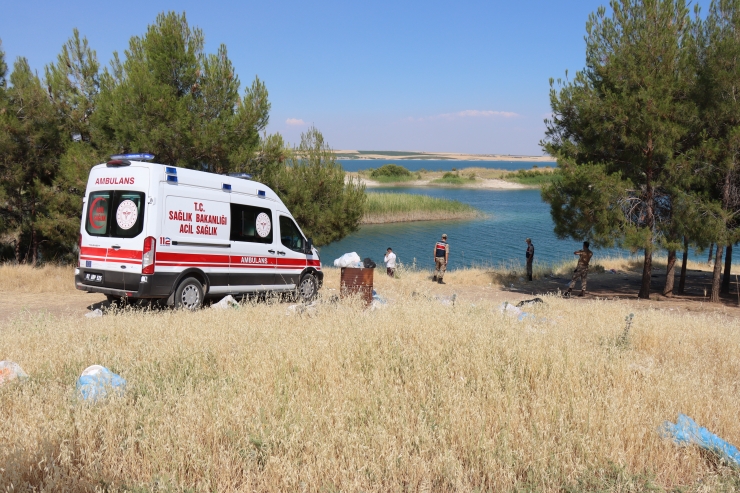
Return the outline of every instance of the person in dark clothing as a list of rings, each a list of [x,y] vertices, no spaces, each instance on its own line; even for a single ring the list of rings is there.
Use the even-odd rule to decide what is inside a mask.
[[[526,265],[527,277],[528,281],[533,281],[532,269],[534,254],[534,246],[532,243],[530,238],[526,238],[527,247],[525,257],[526,255]]]
[[[435,271],[433,281],[437,282],[440,284],[445,284],[443,281],[443,277],[446,270],[449,254],[449,246],[447,243],[447,235],[443,233],[441,241],[438,241],[435,245],[434,251]]]

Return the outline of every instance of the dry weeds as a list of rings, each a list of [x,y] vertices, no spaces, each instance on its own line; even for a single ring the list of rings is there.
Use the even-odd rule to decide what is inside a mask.
[[[0,292],[9,291],[23,293],[48,293],[75,292],[73,269],[67,265],[47,264],[34,268],[28,266],[9,263],[1,263],[0,268]]]
[[[559,491],[641,491],[653,484],[670,489],[683,484],[691,491],[711,491],[715,485],[738,485],[738,477],[695,448],[679,448],[657,436],[661,423],[684,412],[734,444],[740,444],[737,398],[740,382],[740,323],[717,314],[673,316],[670,311],[629,308],[636,314],[627,344],[621,342],[627,305],[600,301],[573,302],[550,297],[524,321],[500,314],[495,304],[451,303],[434,297],[423,274],[407,272],[401,279],[382,281],[389,304],[375,310],[363,310],[356,301],[323,302],[300,315],[289,311],[286,303],[261,302],[226,311],[205,309],[195,313],[129,310],[95,319],[22,315],[0,328],[0,359],[16,360],[31,376],[29,382],[0,386],[0,485],[3,490],[136,490],[183,489],[219,491]],[[74,384],[82,369],[100,363],[129,380],[126,395],[92,406],[76,400]]]

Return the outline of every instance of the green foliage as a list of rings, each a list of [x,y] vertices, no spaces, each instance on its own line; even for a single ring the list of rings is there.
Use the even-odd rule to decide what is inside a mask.
[[[17,262],[23,261],[35,264],[38,260],[39,246],[43,240],[45,223],[44,218],[48,216],[49,206],[46,198],[58,167],[58,157],[62,151],[59,128],[53,107],[39,79],[31,70],[26,59],[20,58],[15,62],[10,79],[11,87],[7,89],[0,112],[0,187],[0,230],[6,243],[14,244],[14,255]]]
[[[475,175],[471,173],[470,175],[466,176],[462,176],[457,172],[445,172],[441,178],[433,180],[432,183],[440,184],[457,185],[465,185],[475,181]],[[456,171],[454,167],[452,171]]]
[[[510,181],[526,185],[538,186],[553,183],[559,176],[559,170],[557,169],[550,171],[542,171],[532,169],[534,170],[518,170],[515,172],[506,174],[503,178],[507,181]]]
[[[476,215],[476,209],[469,205],[455,200],[444,199],[418,194],[390,193],[367,193],[367,200],[366,213],[370,215],[376,215],[406,213],[414,212],[418,211],[432,213],[442,212],[452,214],[459,214],[468,213],[472,215]]]
[[[320,246],[340,239],[350,233],[357,230],[365,210],[366,196],[364,186],[350,179],[345,183],[345,173],[332,151],[324,141],[322,134],[316,129],[312,127],[302,134],[300,145],[288,155],[284,166],[279,167],[272,181],[265,183],[272,187],[290,210],[305,234],[313,239],[315,245]]]
[[[123,63],[115,57],[111,73],[106,70],[101,81],[101,92],[95,117],[100,139],[108,150],[119,152],[147,151],[155,154],[159,162],[216,172],[240,171],[248,157],[259,147],[259,134],[268,123],[270,105],[265,85],[257,77],[241,99],[239,93],[240,83],[223,44],[214,55],[204,53],[204,36],[200,29],[190,27],[185,16],[171,12],[158,15],[155,24],[150,26],[143,37],[132,36]]]
[[[696,131],[701,134],[701,141],[697,147],[698,162],[702,163],[698,170],[704,179],[702,187],[709,197],[721,205],[716,214],[709,217],[716,226],[710,230],[710,240],[720,245],[731,245],[740,240],[740,224],[737,219],[740,207],[740,103],[737,99],[738,85],[740,74],[740,0],[713,0],[706,21],[702,24],[697,23],[696,57],[698,68],[698,82],[694,96],[699,106],[700,118]],[[721,251],[716,257],[712,287],[711,302],[719,301],[721,265]]]
[[[387,164],[375,169],[370,172],[370,177],[377,180],[377,179],[386,177],[400,180],[407,179],[411,179],[412,175],[410,171],[404,167],[394,164]]]
[[[550,203],[557,234],[592,240],[596,244],[623,243],[627,246],[646,251],[641,297],[649,297],[652,251],[672,222],[671,195],[685,168],[675,164],[690,143],[688,130],[696,114],[695,106],[689,98],[694,80],[690,56],[691,34],[687,8],[682,0],[624,0],[611,2],[612,15],[608,18],[603,7],[591,15],[587,24],[586,68],[577,74],[574,80],[559,81],[560,90],[551,89],[552,119],[546,121],[547,130],[543,148],[557,158],[562,177],[543,191],[543,198]],[[608,195],[602,196],[594,192],[602,189]]]

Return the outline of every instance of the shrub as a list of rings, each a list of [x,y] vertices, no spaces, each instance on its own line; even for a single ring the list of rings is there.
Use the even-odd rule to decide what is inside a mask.
[[[391,177],[398,177],[402,178],[411,176],[411,172],[407,169],[405,167],[394,164],[387,164],[375,169],[370,172],[370,178]]]

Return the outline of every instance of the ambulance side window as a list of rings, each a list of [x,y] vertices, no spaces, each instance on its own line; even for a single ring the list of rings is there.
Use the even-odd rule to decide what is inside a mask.
[[[91,193],[88,199],[88,206],[86,218],[86,232],[93,236],[103,236],[121,238],[132,238],[138,236],[143,231],[144,213],[144,202],[145,194],[141,192],[121,191],[100,191]]]
[[[300,231],[291,218],[284,216],[280,216],[281,243],[286,247],[297,252],[303,252],[304,246],[304,239]]]
[[[270,209],[231,203],[231,223],[230,240],[235,241],[272,244],[273,240],[273,229],[272,212]]]
[[[91,193],[88,199],[88,206],[86,222],[86,230],[88,234],[96,236],[107,236],[108,232],[108,222],[111,199],[112,192],[108,191],[96,192]]]

